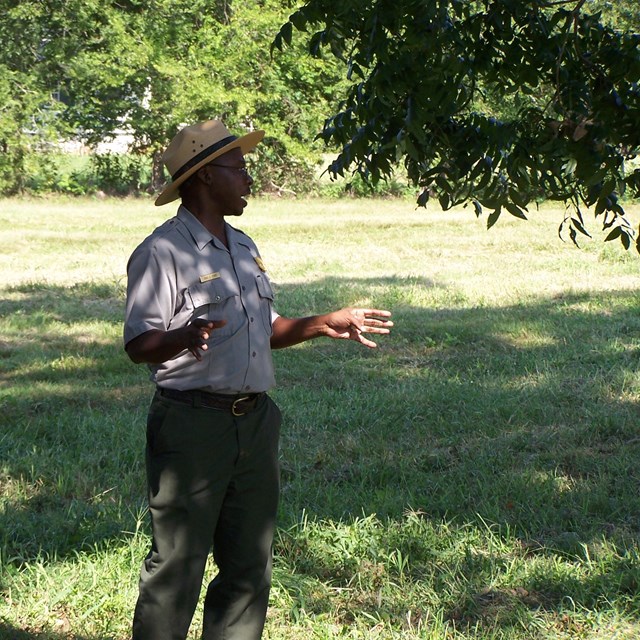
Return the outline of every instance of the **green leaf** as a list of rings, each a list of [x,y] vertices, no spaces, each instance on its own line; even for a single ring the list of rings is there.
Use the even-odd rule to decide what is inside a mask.
[[[572,216],[571,221],[574,227],[581,233],[586,236],[591,237],[589,233],[587,232],[582,223],[578,218],[573,217]]]
[[[489,229],[496,223],[500,216],[501,212],[501,208],[499,207],[491,213],[488,217],[487,222],[487,229]]]
[[[273,53],[273,49],[276,48],[281,51],[283,51],[282,35],[279,32],[275,37],[271,46],[271,50]]]
[[[510,214],[514,216],[523,220],[527,220],[525,213],[516,205],[510,202],[506,202],[504,206]]]
[[[575,229],[576,228],[571,228],[569,233],[571,241],[572,241],[575,246],[579,248],[579,246],[577,240],[577,233]]]
[[[301,11],[297,11],[289,16],[289,21],[295,26],[297,30],[302,31],[306,30],[307,20],[306,15]]]
[[[509,190],[509,196],[514,203],[519,207],[526,210],[527,203],[525,199],[523,198],[521,193],[517,189],[511,188]]]
[[[626,231],[622,231],[620,237],[622,243],[626,251],[630,248],[631,240],[631,239],[629,235]]]
[[[616,227],[609,233],[605,239],[605,242],[613,240],[621,236],[622,232],[622,230],[620,226]]]
[[[281,27],[280,34],[282,38],[287,45],[291,45],[292,37],[292,32],[293,26],[291,22],[287,22]]]

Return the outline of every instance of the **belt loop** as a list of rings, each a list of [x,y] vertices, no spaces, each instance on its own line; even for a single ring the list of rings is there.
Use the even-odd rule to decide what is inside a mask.
[[[196,408],[201,408],[202,406],[202,394],[200,390],[195,390],[192,392],[193,402],[193,407]]]

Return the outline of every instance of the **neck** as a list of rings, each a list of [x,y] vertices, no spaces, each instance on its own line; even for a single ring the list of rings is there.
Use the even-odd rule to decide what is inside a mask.
[[[182,203],[201,223],[213,236],[217,238],[226,246],[228,246],[226,234],[226,228],[224,215],[217,212],[210,202],[206,204],[193,198],[183,198]]]

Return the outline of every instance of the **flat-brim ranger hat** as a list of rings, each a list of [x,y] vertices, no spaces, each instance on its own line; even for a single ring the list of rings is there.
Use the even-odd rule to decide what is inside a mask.
[[[220,120],[211,120],[201,123],[186,127],[179,131],[168,146],[163,156],[163,162],[171,176],[171,181],[160,194],[155,201],[156,206],[163,205],[179,198],[179,186],[202,167],[217,157],[235,148],[240,148],[244,154],[251,152],[264,137],[265,132],[260,130],[254,131],[239,137],[232,134]]]

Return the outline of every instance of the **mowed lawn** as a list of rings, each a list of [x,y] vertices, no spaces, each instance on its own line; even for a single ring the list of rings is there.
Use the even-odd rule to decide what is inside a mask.
[[[278,311],[284,315],[305,315],[354,304],[392,310],[396,327],[373,351],[346,341],[320,340],[274,354],[279,384],[272,394],[284,412],[281,452],[282,498],[275,547],[275,574],[265,639],[284,640],[347,638],[458,639],[634,639],[640,637],[640,255],[606,242],[592,217],[585,217],[594,239],[583,238],[580,249],[557,238],[564,210],[543,205],[527,223],[505,215],[491,230],[468,209],[445,212],[400,200],[255,200],[235,224],[255,238],[276,289]],[[0,640],[127,640],[140,569],[149,541],[143,458],[145,416],[152,389],[145,369],[126,360],[121,341],[127,258],[138,242],[177,208],[173,205],[157,208],[148,200],[28,199],[0,201]],[[199,638],[202,620],[197,612],[189,638]],[[640,206],[628,207],[637,228]]]

